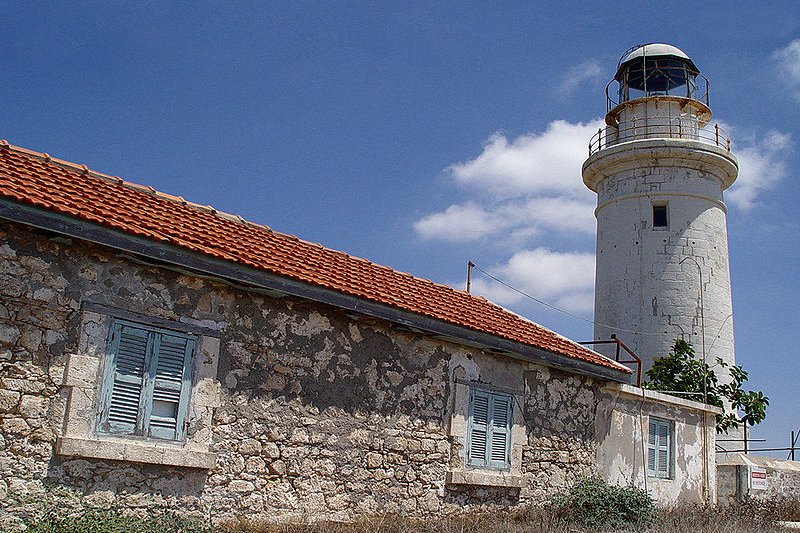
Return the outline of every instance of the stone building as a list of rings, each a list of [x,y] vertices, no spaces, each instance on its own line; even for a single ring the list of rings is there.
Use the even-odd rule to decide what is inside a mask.
[[[714,499],[714,409],[626,385],[632,373],[626,367],[479,297],[359,259],[190,202],[3,142],[0,151],[0,509],[5,524],[12,523],[49,498],[139,509],[168,508],[222,519],[243,514],[279,520],[300,516],[346,519],[362,513],[393,512],[425,516],[487,506],[508,506],[538,502],[588,473],[646,487],[661,501]]]

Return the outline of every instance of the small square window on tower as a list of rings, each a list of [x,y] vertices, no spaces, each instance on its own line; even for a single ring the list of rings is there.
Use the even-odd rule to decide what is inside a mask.
[[[652,206],[653,214],[653,228],[668,228],[668,212],[666,204],[661,204]]]

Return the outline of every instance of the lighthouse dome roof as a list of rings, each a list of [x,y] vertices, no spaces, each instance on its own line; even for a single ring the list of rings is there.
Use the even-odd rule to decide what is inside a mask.
[[[653,58],[657,57],[666,58],[675,58],[686,62],[694,71],[699,71],[696,66],[688,55],[680,49],[672,45],[663,43],[648,43],[650,44],[639,45],[625,53],[620,60],[617,72],[615,79],[619,77],[626,66],[632,62],[644,58]]]

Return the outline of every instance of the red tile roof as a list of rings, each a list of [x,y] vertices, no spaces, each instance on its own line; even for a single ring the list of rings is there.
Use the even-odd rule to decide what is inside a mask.
[[[48,155],[11,146],[0,140],[0,197],[27,204],[155,241],[172,245],[342,293],[529,345],[596,365],[629,373],[627,368],[480,297],[385,267],[245,221],[240,217],[218,212],[209,206],[200,206],[155,190],[91,171],[84,166],[53,159]]]

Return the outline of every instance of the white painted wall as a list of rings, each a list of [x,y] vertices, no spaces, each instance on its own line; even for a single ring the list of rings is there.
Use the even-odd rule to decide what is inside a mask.
[[[631,485],[648,491],[659,504],[669,506],[681,503],[716,502],[715,437],[715,416],[722,411],[714,407],[657,392],[621,384],[610,384],[603,388],[603,396],[598,406],[595,426],[598,439],[597,462],[598,474],[610,483],[622,486]],[[649,422],[650,416],[672,423],[670,475],[667,479],[648,476],[646,459]]]

